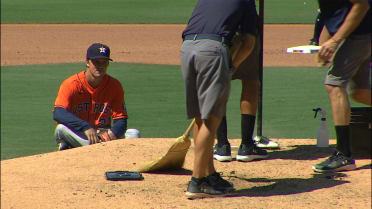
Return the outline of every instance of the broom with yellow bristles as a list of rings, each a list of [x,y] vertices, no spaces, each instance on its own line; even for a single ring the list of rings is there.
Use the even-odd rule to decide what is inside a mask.
[[[163,156],[155,160],[146,163],[140,166],[138,170],[140,172],[151,172],[167,170],[174,170],[182,168],[185,160],[186,155],[191,144],[191,140],[189,138],[190,133],[194,125],[195,121],[195,119],[193,119],[191,123],[183,135],[177,138],[174,143],[169,149],[167,153]]]

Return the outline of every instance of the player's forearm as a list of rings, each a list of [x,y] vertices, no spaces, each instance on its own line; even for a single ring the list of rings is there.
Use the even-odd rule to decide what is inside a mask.
[[[112,128],[111,129],[112,133],[114,134],[116,138],[121,138],[124,134],[127,128],[127,119],[125,118],[122,118],[114,120],[114,123]]]
[[[82,132],[91,128],[89,124],[86,121],[82,120],[71,113],[65,109],[64,108],[56,107],[54,110],[53,115],[53,119],[58,122],[58,123],[63,124],[72,129],[73,131],[78,132]]]
[[[339,29],[333,36],[331,39],[336,42],[339,43],[345,39],[356,29],[363,19],[367,12],[369,8],[369,5],[368,0],[350,0],[353,4],[353,5],[345,20]]]

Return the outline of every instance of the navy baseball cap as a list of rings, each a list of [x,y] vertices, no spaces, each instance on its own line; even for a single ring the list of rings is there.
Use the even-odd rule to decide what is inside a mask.
[[[101,58],[109,60],[113,61],[110,58],[110,48],[106,45],[99,43],[93,43],[87,50],[86,60],[87,59],[92,60]]]

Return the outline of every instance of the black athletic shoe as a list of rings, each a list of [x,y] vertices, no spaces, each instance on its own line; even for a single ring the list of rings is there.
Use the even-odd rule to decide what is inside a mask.
[[[208,183],[214,188],[218,190],[222,190],[226,192],[231,192],[235,190],[232,183],[224,179],[219,175],[221,174],[216,172],[206,177],[205,178]]]
[[[221,145],[217,144],[214,147],[214,156],[213,154],[214,159],[215,159],[221,162],[227,162],[232,161],[231,153],[231,149],[230,144],[225,144]]]
[[[202,178],[201,182],[197,183],[196,181],[192,180],[189,182],[188,187],[186,193],[186,197],[189,199],[193,199],[211,197],[222,197],[228,194],[223,190],[219,190],[215,188],[206,181],[206,178]]]
[[[340,171],[353,170],[356,168],[355,160],[352,159],[352,158],[344,156],[343,154],[339,152],[335,152],[334,154],[324,161],[320,163],[313,166],[312,168],[315,172],[319,172],[323,173]]]
[[[238,153],[236,157],[237,160],[247,162],[258,159],[263,159],[268,157],[268,155],[267,151],[262,149],[258,147],[254,143],[253,145],[241,144],[239,148]]]

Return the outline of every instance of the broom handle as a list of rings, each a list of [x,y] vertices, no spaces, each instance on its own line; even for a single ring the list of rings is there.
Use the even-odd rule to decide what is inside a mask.
[[[185,136],[189,136],[190,133],[193,127],[195,122],[195,117],[191,122],[189,126],[183,135]]]

